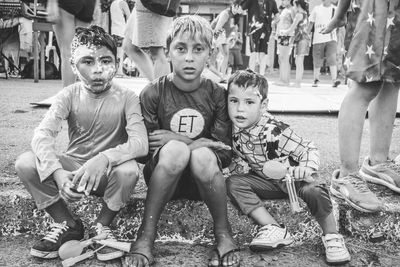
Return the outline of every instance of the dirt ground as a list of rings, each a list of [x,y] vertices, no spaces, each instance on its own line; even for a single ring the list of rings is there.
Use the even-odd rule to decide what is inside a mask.
[[[18,155],[30,149],[30,142],[35,127],[48,109],[42,108],[34,108],[28,103],[42,100],[53,95],[61,89],[60,81],[41,81],[35,84],[32,80],[8,79],[0,79],[0,193],[15,190],[24,190],[14,171],[14,163]],[[332,172],[339,164],[337,137],[337,116],[301,115],[286,115],[278,114],[277,117],[290,124],[297,133],[314,141],[321,151],[321,178],[328,180]],[[245,243],[242,247],[243,266],[326,266],[320,239],[297,246],[293,246],[263,254],[250,253]],[[158,242],[155,251],[157,262],[156,266],[206,266],[207,253],[211,247],[207,244],[169,240],[164,242]],[[345,266],[400,266],[400,248],[391,245],[358,241],[354,238],[346,237],[346,241],[352,255],[352,261]],[[29,256],[29,249],[34,240],[34,236],[26,235],[17,236],[0,236],[0,266],[61,266],[60,260],[44,261],[34,259]],[[390,155],[393,157],[400,153],[400,119],[396,119]],[[121,262],[117,261],[105,264],[94,260],[89,260],[78,266],[121,266]],[[362,144],[361,159],[368,153],[368,123],[366,123]],[[66,146],[67,142],[66,126],[58,138],[57,148],[61,150]]]

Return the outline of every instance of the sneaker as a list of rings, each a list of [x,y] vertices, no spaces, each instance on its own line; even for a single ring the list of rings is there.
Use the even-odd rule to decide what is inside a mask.
[[[324,245],[326,254],[326,260],[328,263],[339,264],[345,263],[350,261],[351,258],[349,252],[346,247],[345,244],[343,237],[339,234],[327,234],[324,236],[322,236],[322,241]]]
[[[68,241],[73,240],[79,240],[83,239],[84,235],[84,228],[81,220],[77,220],[75,228],[69,227],[65,221],[62,223],[53,223],[50,227],[50,229],[46,235],[42,239],[35,243],[31,249],[30,254],[35,257],[46,259],[52,259],[58,257],[58,250],[62,244]]]
[[[278,248],[283,246],[290,245],[294,241],[289,233],[286,228],[282,225],[280,226],[272,224],[267,224],[259,229],[259,230],[255,237],[252,241],[249,246],[250,250],[257,252],[258,251],[271,250],[269,249]]]
[[[96,252],[97,258],[98,260],[102,261],[106,261],[122,257],[124,254],[124,252],[107,246],[102,249]],[[105,235],[107,240],[117,241],[117,240],[111,230],[108,226],[104,226],[100,223],[95,224],[97,225],[92,226],[89,233],[89,239],[98,235]],[[102,246],[99,244],[94,244],[94,250]]]
[[[395,161],[389,160],[385,162],[372,166],[370,164],[369,158],[366,158],[363,163],[359,173],[366,181],[371,182],[377,184],[383,185],[400,194],[400,164],[396,164]]]
[[[332,85],[332,87],[336,88],[337,87],[341,84],[341,81],[339,80],[335,80]]]
[[[318,87],[319,80],[317,79],[315,79],[312,85],[312,87]]]
[[[361,176],[357,173],[353,173],[348,175],[349,176],[339,178],[340,170],[334,170],[331,182],[330,191],[333,195],[339,198],[344,200],[351,206],[357,210],[370,213],[378,211],[381,209],[382,205],[381,201],[371,192],[366,183]]]

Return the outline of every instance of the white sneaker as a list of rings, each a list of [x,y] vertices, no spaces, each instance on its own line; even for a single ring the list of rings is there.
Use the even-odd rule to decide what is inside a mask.
[[[345,243],[342,235],[338,234],[327,234],[324,236],[322,236],[322,240],[325,248],[326,256],[326,260],[328,263],[332,263],[337,264],[344,263],[350,261],[351,258],[349,253],[345,245]]]
[[[272,224],[268,224],[260,228],[258,232],[252,241],[249,246],[250,250],[254,251],[258,251],[269,250],[274,248],[278,248],[283,246],[290,245],[294,241],[290,234],[284,226],[280,226]]]
[[[100,223],[96,223],[98,224],[92,226],[89,233],[89,237],[91,238],[96,236],[100,236],[100,235],[105,237],[105,240],[117,241],[117,240],[114,235],[110,228],[108,226],[104,226]],[[106,247],[103,248],[96,252],[97,259],[101,261],[107,261],[118,258],[124,256],[124,252],[120,250],[106,246]],[[96,243],[93,246],[95,250],[101,247],[101,245]]]

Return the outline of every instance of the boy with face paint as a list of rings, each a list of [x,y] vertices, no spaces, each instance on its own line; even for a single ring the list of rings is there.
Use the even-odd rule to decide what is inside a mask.
[[[110,240],[114,238],[109,226],[118,212],[124,205],[132,193],[138,178],[139,170],[135,158],[148,154],[148,140],[138,98],[132,91],[121,87],[112,81],[118,66],[116,55],[117,48],[114,39],[101,28],[94,25],[89,28],[77,28],[72,44],[72,55],[71,62],[73,70],[78,76],[80,81],[65,88],[57,94],[56,99],[35,131],[32,142],[32,151],[22,154],[17,160],[15,168],[18,175],[33,198],[38,208],[43,209],[53,218],[54,223],[48,233],[31,248],[31,256],[43,258],[57,258],[60,245],[69,240],[81,240],[84,236],[83,222],[70,212],[67,206],[68,202],[77,201],[90,194],[103,198],[103,206],[89,233],[90,237],[104,232]],[[55,148],[56,138],[61,129],[63,119],[68,122],[69,144],[65,152],[58,154]],[[97,252],[97,259],[108,260],[122,256],[122,252],[105,248]]]
[[[249,70],[235,72],[228,81],[228,112],[233,124],[233,149],[234,153],[250,165],[250,173],[242,173],[239,168],[231,166],[234,174],[228,178],[226,182],[229,196],[242,212],[252,218],[260,227],[258,232],[250,245],[250,249],[254,251],[263,251],[291,244],[293,240],[287,229],[276,221],[266,209],[261,199],[267,199],[288,198],[286,183],[280,180],[274,180],[264,172],[264,163],[274,160],[282,162],[287,167],[290,174],[295,180],[295,186],[298,194],[305,202],[321,227],[323,232],[322,240],[326,251],[326,258],[329,263],[342,263],[350,260],[350,256],[343,239],[336,227],[336,221],[333,214],[332,205],[328,190],[325,184],[315,181],[311,175],[318,170],[320,160],[318,151],[312,142],[306,140],[299,136],[286,124],[275,119],[267,110],[268,83],[265,77]]]
[[[149,136],[150,153],[143,171],[148,188],[143,219],[136,241],[126,259],[127,266],[143,267],[150,265],[154,262],[152,251],[156,235],[156,228],[161,214],[167,202],[172,199],[184,198],[194,200],[203,200],[209,209],[214,223],[214,234],[216,241],[216,246],[211,253],[208,266],[239,266],[239,257],[236,245],[231,235],[227,215],[227,204],[225,183],[221,170],[229,165],[231,158],[231,124],[228,116],[226,104],[226,91],[219,85],[201,76],[211,51],[211,45],[213,34],[210,24],[205,19],[195,15],[180,17],[174,20],[172,28],[167,39],[168,58],[173,66],[173,72],[154,81],[144,88],[140,96],[142,111]]]

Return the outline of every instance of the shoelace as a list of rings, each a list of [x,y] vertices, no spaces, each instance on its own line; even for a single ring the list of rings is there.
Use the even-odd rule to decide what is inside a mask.
[[[266,226],[262,227],[256,235],[256,238],[268,238],[272,236],[276,236],[277,235],[277,231],[272,227],[268,225],[269,226]]]
[[[105,232],[106,236],[106,239],[114,239],[112,240],[116,239],[113,234],[111,230],[108,226],[104,226],[99,223],[98,224],[94,226],[94,227],[96,231],[97,235],[104,234]]]
[[[325,239],[325,241],[327,248],[333,249],[334,248],[342,248],[343,246],[343,241],[341,237],[337,236],[332,236],[329,238]]]
[[[348,179],[351,183],[359,192],[364,193],[370,192],[370,191],[366,183],[362,178],[355,174],[349,174]]]
[[[45,237],[42,238],[45,240],[47,240],[54,243],[58,243],[57,242],[59,235],[68,230],[69,227],[67,226],[65,222],[61,223],[54,223],[50,226],[51,230],[47,233]]]

